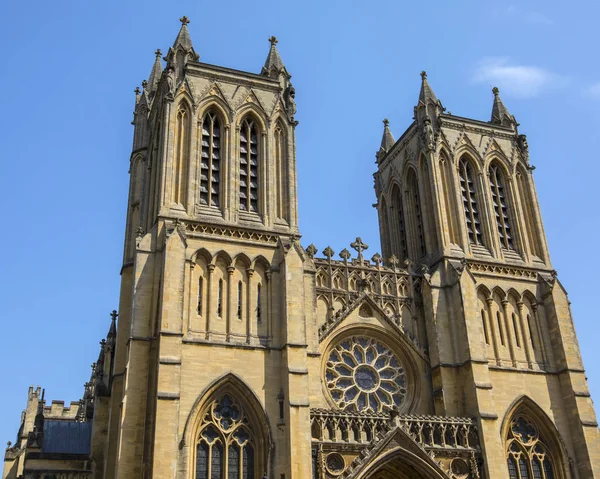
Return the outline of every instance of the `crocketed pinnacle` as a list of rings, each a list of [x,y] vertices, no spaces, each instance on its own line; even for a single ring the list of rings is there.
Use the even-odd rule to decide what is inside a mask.
[[[496,86],[492,90],[494,96],[494,100],[492,112],[491,117],[491,123],[502,126],[510,126],[515,122],[514,118],[503,103],[499,95],[499,90]]]
[[[193,50],[192,40],[191,39],[187,26],[190,22],[186,16],[179,18],[182,25],[180,30],[173,45],[173,50],[177,50],[180,45],[185,51]]]
[[[427,80],[427,74],[424,70],[421,73],[422,82],[419,97],[419,103],[425,104],[429,102],[436,103],[439,101],[436,97]]]
[[[160,49],[157,49],[155,53],[156,56],[155,61],[153,66],[147,83],[149,92],[153,92],[156,90],[162,74],[163,69],[161,59],[162,53]]]
[[[262,74],[269,75],[273,73],[278,74],[281,70],[285,68],[278,51],[276,45],[278,42],[277,37],[273,36],[269,38],[271,46],[264,66],[262,70]]]
[[[381,144],[381,149],[387,152],[395,144],[395,140],[389,127],[389,122],[388,118],[383,120],[384,125],[384,129]]]

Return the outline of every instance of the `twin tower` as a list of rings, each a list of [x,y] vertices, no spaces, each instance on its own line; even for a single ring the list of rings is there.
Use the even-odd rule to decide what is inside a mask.
[[[259,75],[201,63],[193,47],[185,16],[180,31],[163,64],[159,50],[150,77],[136,97],[125,246],[118,324],[104,343],[88,394],[86,421],[91,422],[90,470],[84,478],[259,479],[335,479],[442,478],[579,479],[600,477],[600,439],[566,294],[551,265],[534,186],[527,142],[495,90],[491,121],[472,120],[447,113],[423,75],[413,122],[396,142],[386,119],[374,177],[383,254],[366,258],[367,246],[359,238],[342,252],[300,245],[297,212],[294,89],[272,36],[266,62]]]

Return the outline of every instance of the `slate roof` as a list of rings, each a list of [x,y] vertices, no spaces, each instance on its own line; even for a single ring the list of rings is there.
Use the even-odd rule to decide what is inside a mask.
[[[91,423],[66,420],[45,420],[43,430],[44,434],[41,452],[52,454],[66,454],[89,455],[91,450],[90,446],[91,442]]]

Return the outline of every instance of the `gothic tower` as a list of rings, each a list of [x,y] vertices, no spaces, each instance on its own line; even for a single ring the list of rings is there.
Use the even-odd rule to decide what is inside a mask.
[[[96,478],[160,477],[263,477],[310,477],[310,451],[306,364],[306,335],[303,312],[310,297],[303,288],[305,255],[298,242],[295,152],[295,91],[277,49],[275,37],[270,38],[270,51],[259,75],[201,63],[190,38],[185,16],[180,31],[162,63],[159,49],[149,78],[136,93],[133,149],[130,161],[130,184],[118,330],[110,387],[95,405],[96,424],[92,445]]]
[[[518,133],[518,124],[500,99],[498,88],[493,88],[494,100],[490,122],[462,118],[446,112],[432,90],[423,71],[421,89],[412,124],[395,142],[386,119],[381,147],[377,155],[375,182],[382,248],[385,258],[397,257],[420,284],[419,332],[421,341],[427,345],[432,376],[434,415],[477,417],[486,477],[520,478],[543,477],[598,477],[600,473],[600,442],[597,424],[577,343],[568,298],[551,265],[533,179],[526,136]]]

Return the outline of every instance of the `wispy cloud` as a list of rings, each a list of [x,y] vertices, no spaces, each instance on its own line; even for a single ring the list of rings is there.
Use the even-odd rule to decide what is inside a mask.
[[[520,65],[512,62],[509,58],[503,57],[488,57],[481,60],[477,66],[473,80],[477,83],[487,83],[498,87],[510,95],[525,98],[533,97],[537,96],[546,90],[564,85],[568,79],[540,67],[529,65]]]
[[[519,20],[525,23],[529,24],[533,24],[550,26],[554,24],[553,20],[544,14],[538,11],[531,11],[525,10],[512,4],[506,7],[505,14],[509,16],[514,20]]]
[[[590,85],[585,91],[585,96],[592,99],[596,100],[600,100],[600,82]]]

